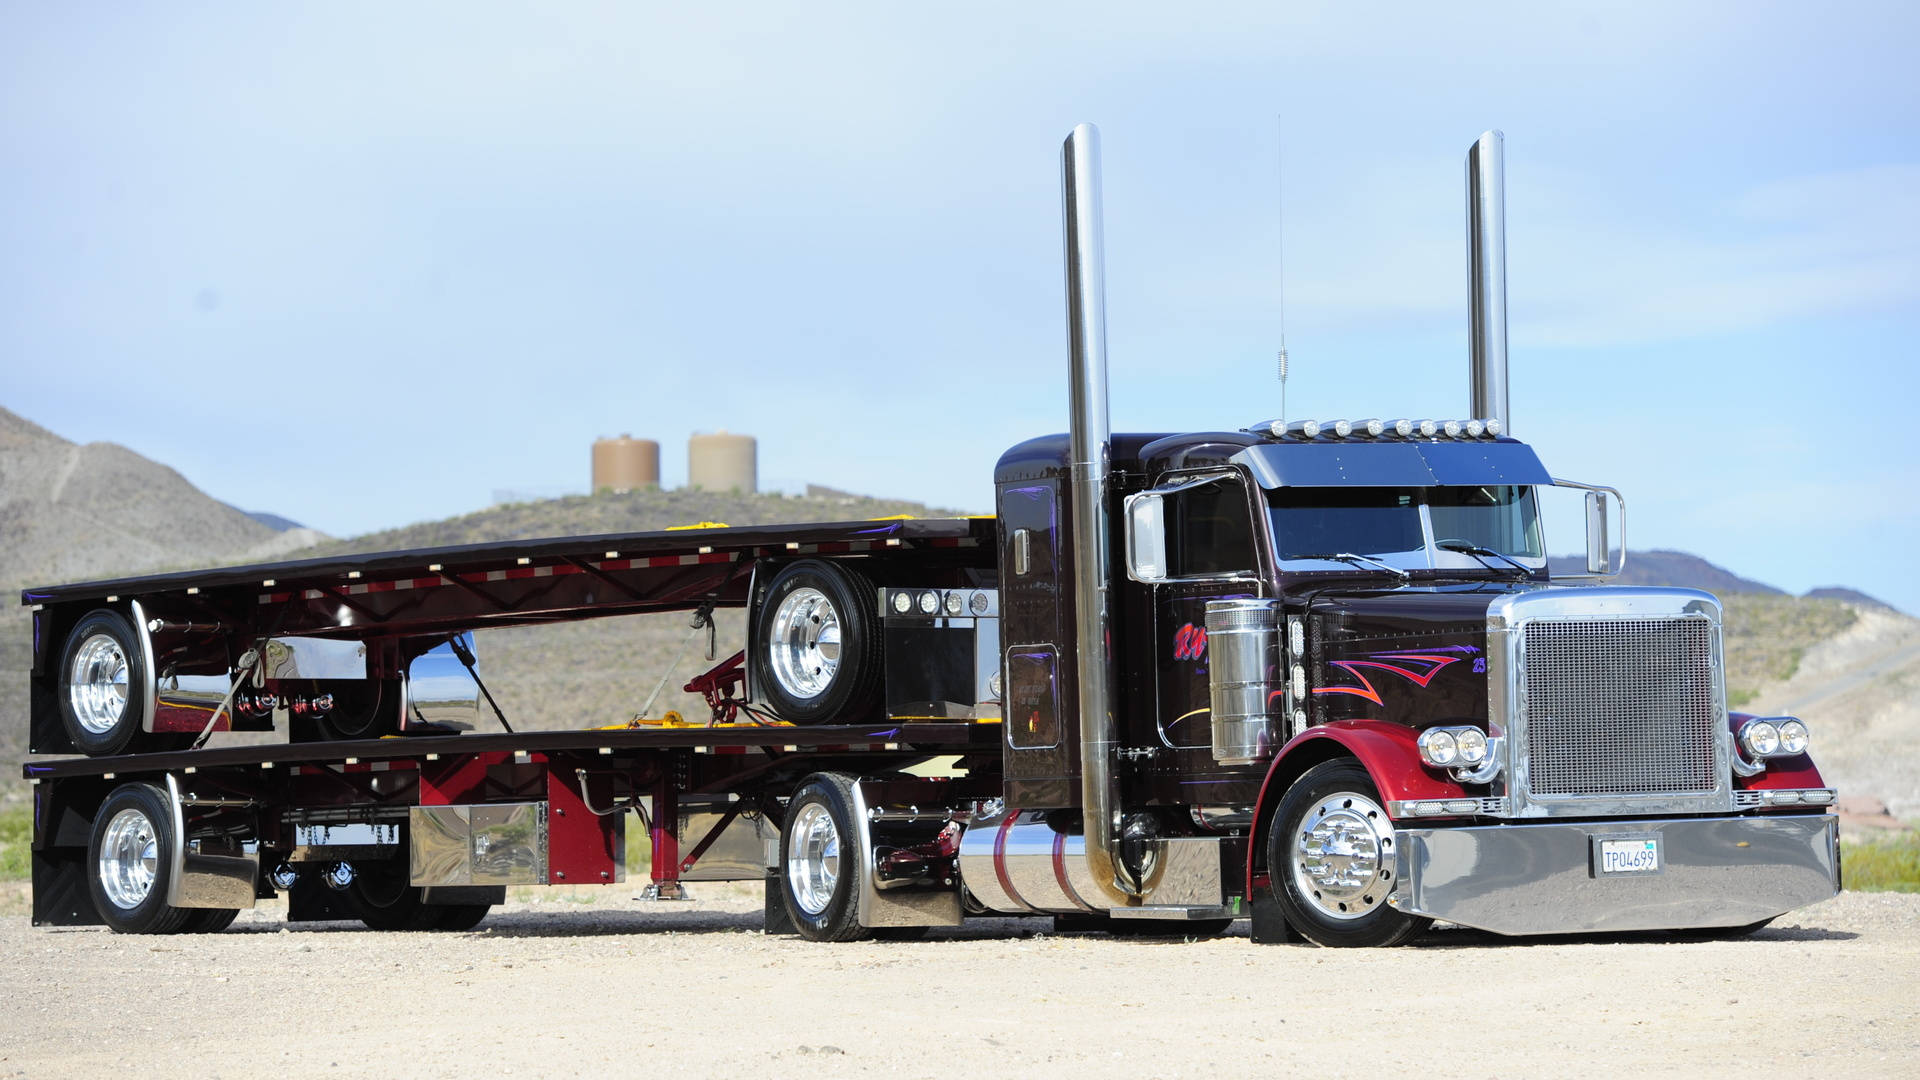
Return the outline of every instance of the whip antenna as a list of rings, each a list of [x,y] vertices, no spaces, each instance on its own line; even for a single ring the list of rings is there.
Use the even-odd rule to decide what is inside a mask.
[[[1280,417],[1283,422],[1286,418],[1286,386],[1289,370],[1289,363],[1285,334],[1284,203],[1284,174],[1283,117],[1276,112],[1276,183],[1277,245],[1279,338],[1280,343],[1277,355],[1277,373],[1281,385],[1280,406]]]

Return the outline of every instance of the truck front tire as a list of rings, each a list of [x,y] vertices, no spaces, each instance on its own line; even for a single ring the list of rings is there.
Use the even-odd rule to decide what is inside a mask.
[[[1340,759],[1314,766],[1291,785],[1276,809],[1267,837],[1268,866],[1275,896],[1288,923],[1309,940],[1327,947],[1384,947],[1406,942],[1426,930],[1433,920],[1401,913],[1386,902],[1394,887],[1396,845],[1391,821],[1366,770],[1352,760]]]

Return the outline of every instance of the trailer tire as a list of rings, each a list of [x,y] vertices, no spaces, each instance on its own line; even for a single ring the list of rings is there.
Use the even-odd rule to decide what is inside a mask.
[[[314,741],[328,742],[378,738],[398,732],[402,689],[398,679],[370,679],[366,680],[315,680],[313,693],[329,692],[336,698],[336,708],[325,715],[311,718],[308,722]]]
[[[1291,785],[1278,804],[1268,833],[1267,860],[1275,896],[1287,921],[1308,940],[1327,947],[1386,947],[1410,940],[1430,927],[1432,919],[1404,914],[1386,903],[1394,885],[1395,842],[1392,823],[1366,770],[1351,759],[1337,759],[1314,766]]]
[[[225,930],[235,921],[239,913],[238,909],[190,909],[187,919],[180,929],[180,933],[196,934],[217,933]]]
[[[81,618],[66,638],[60,658],[58,702],[64,728],[74,747],[87,756],[113,755],[134,750],[142,740],[142,721],[152,692],[151,677],[135,628],[123,614],[109,609],[95,609]]]
[[[789,803],[781,832],[781,890],[785,907],[798,935],[812,941],[851,941],[870,935],[857,921],[857,893],[861,877],[867,872],[864,853],[859,850],[853,812],[852,778],[839,773],[819,773],[805,779]]]
[[[434,925],[434,929],[447,932],[459,932],[472,930],[489,915],[492,905],[488,904],[448,904],[431,906],[438,912]]]
[[[345,891],[346,898],[360,921],[370,929],[391,932],[419,931],[436,928],[442,912],[441,906],[424,904],[421,888],[408,884],[405,873],[394,869],[377,867],[358,873]]]
[[[90,833],[88,848],[88,889],[96,911],[109,927],[119,933],[166,934],[179,932],[197,912],[170,906],[166,901],[171,881],[173,857],[178,844],[168,798],[155,784],[129,783],[114,789],[102,803]]]
[[[797,724],[858,721],[878,703],[882,675],[881,642],[875,588],[865,575],[839,562],[803,559],[785,566],[771,581],[754,614],[752,668],[753,687],[779,717]]]

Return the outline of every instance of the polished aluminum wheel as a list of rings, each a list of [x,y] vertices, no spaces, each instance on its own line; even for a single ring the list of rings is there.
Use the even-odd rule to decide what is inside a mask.
[[[101,840],[96,871],[107,898],[116,906],[124,910],[132,910],[145,901],[153,889],[158,869],[158,845],[154,825],[145,813],[138,809],[128,808],[120,811],[112,818]]]
[[[840,617],[830,599],[816,588],[796,588],[781,601],[770,625],[769,657],[773,674],[787,693],[797,698],[816,698],[830,687],[839,669],[841,656],[841,630]]]
[[[821,803],[811,803],[804,806],[790,827],[786,863],[789,885],[794,901],[806,915],[818,917],[825,912],[833,898],[840,871],[840,838],[830,810]]]
[[[1298,895],[1331,919],[1359,919],[1382,905],[1391,891],[1394,843],[1392,824],[1383,809],[1370,798],[1353,792],[1339,792],[1318,800],[1299,823],[1293,835],[1291,872]]]
[[[96,735],[104,735],[113,731],[124,716],[129,696],[127,656],[118,640],[107,633],[97,633],[87,638],[74,653],[69,672],[68,687],[69,702],[75,719],[86,731]]]

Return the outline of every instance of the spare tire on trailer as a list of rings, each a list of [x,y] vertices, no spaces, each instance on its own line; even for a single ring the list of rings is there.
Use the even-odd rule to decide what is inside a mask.
[[[875,587],[865,576],[842,562],[803,560],[786,565],[770,582],[754,615],[754,648],[750,657],[754,693],[782,719],[798,724],[859,721],[878,705],[882,680],[881,641]]]
[[[66,637],[59,661],[58,709],[66,732],[74,747],[87,756],[103,756],[129,752],[141,741],[143,719],[154,688],[141,642],[131,622],[119,612],[103,608],[85,614]]]

